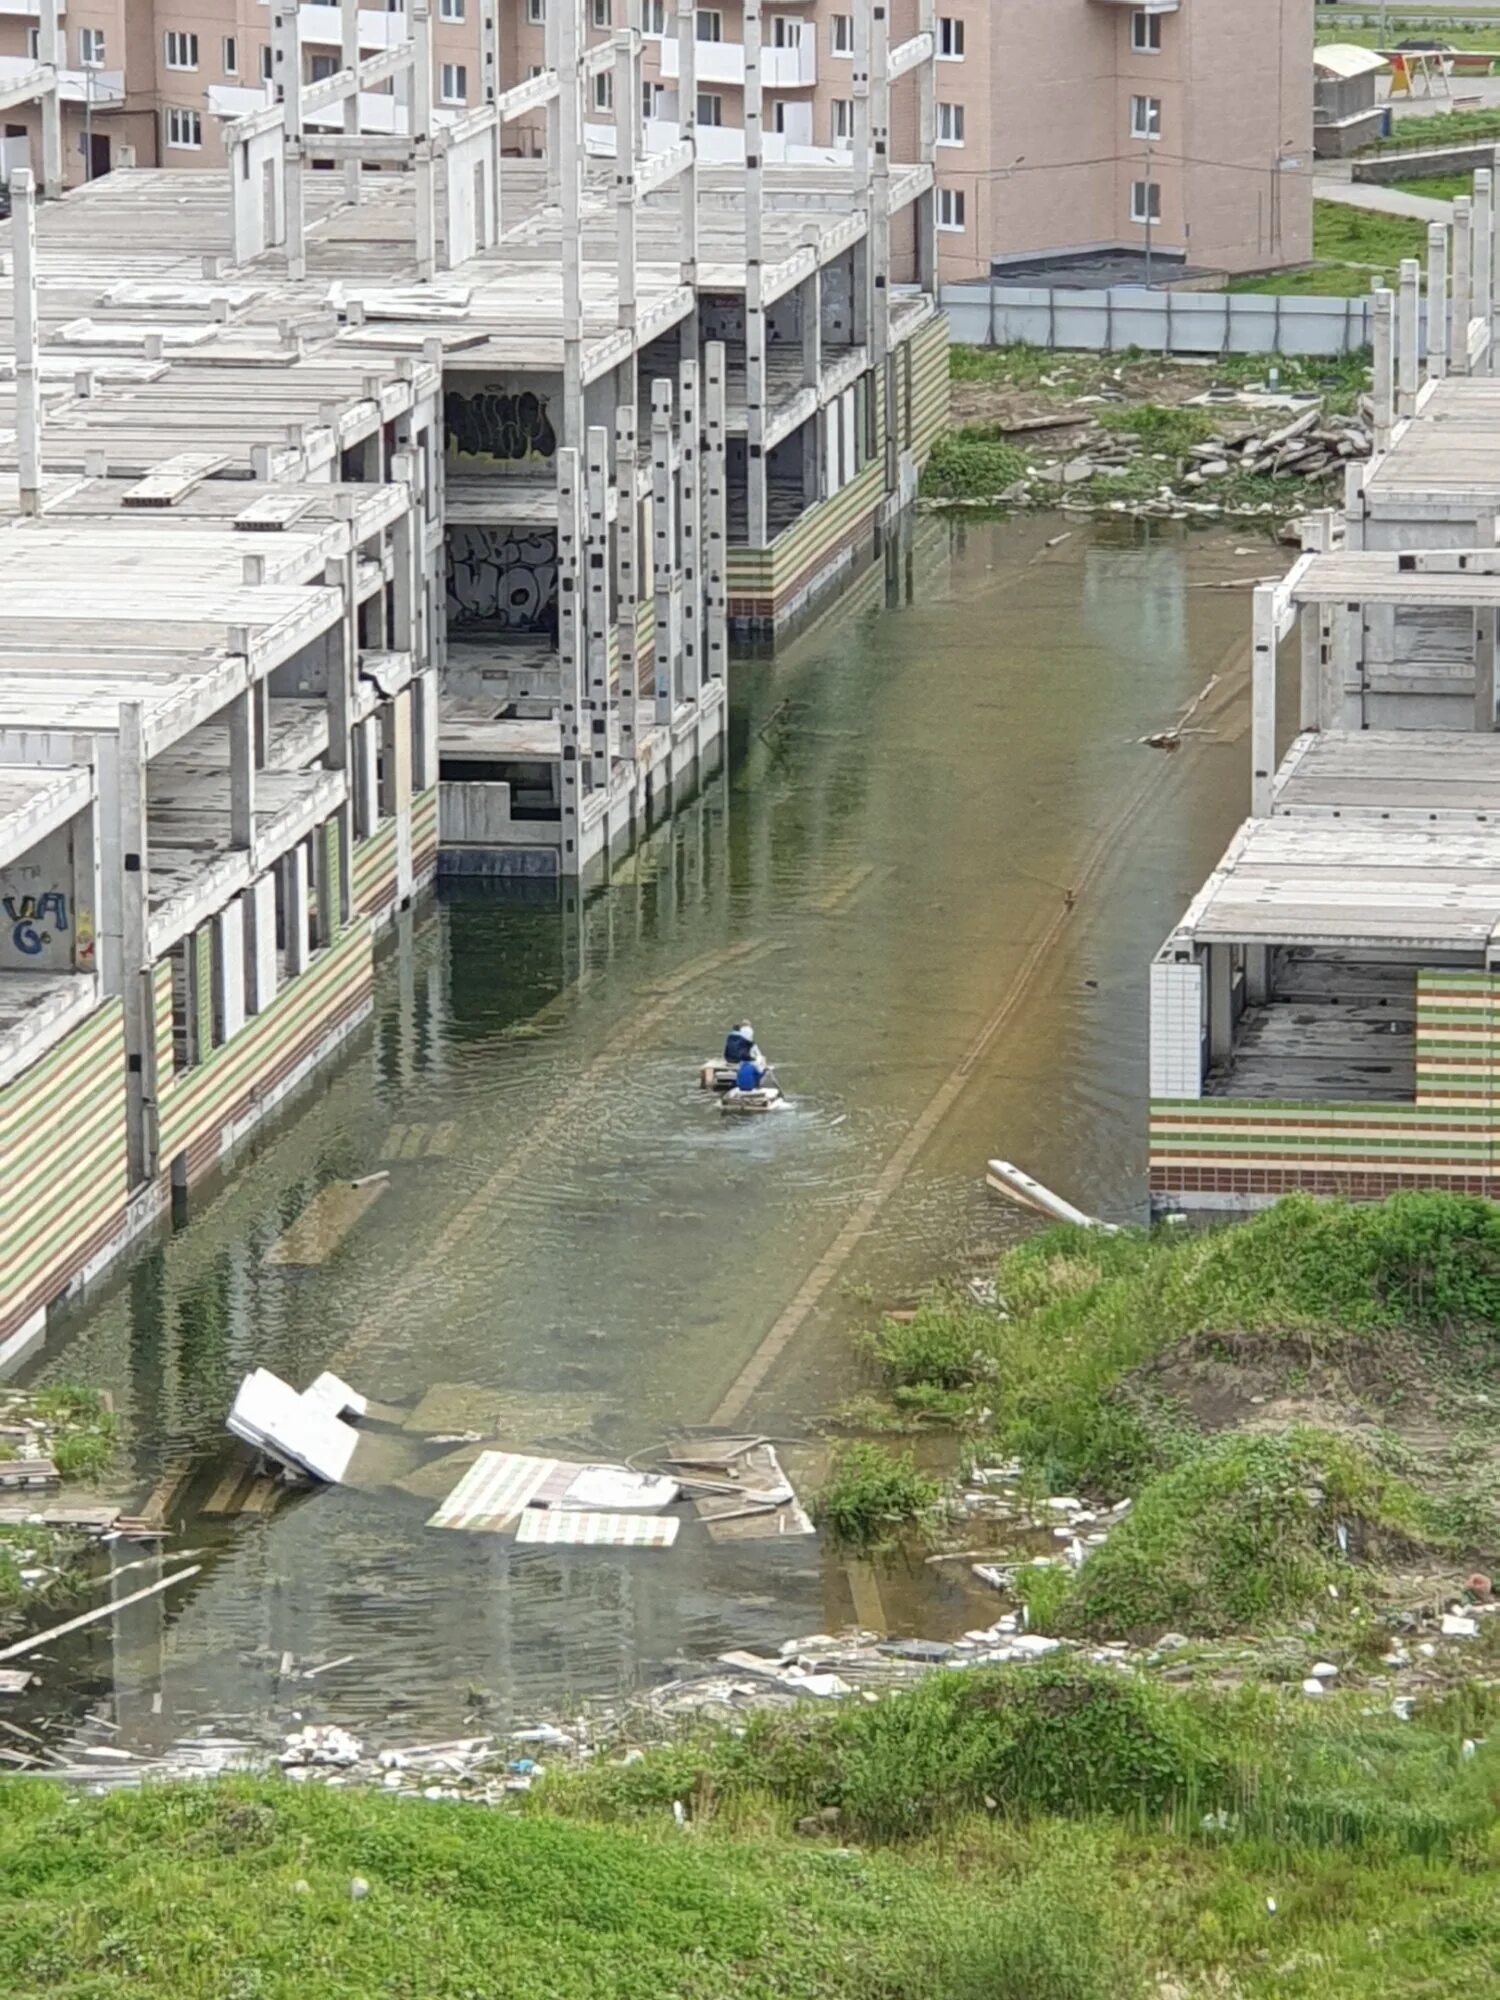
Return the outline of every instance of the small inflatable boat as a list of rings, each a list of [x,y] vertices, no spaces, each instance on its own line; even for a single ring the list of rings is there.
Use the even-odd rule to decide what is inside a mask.
[[[785,1103],[782,1092],[773,1084],[766,1083],[754,1090],[742,1091],[736,1086],[725,1091],[720,1097],[720,1110],[726,1114],[749,1115],[773,1111],[783,1107]]]

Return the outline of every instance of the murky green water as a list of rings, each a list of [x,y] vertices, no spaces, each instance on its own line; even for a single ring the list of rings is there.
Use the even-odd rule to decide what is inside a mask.
[[[1035,522],[920,527],[889,575],[876,571],[780,660],[737,669],[729,767],[599,891],[566,910],[462,890],[409,921],[383,966],[373,1028],[191,1216],[51,1344],[37,1371],[107,1384],[123,1416],[136,1501],[175,1455],[198,1457],[195,1506],[212,1497],[224,1459],[223,1419],[240,1374],[261,1363],[299,1384],[328,1364],[384,1403],[411,1406],[434,1384],[474,1384],[512,1398],[514,1443],[607,1457],[647,1449],[672,1425],[726,1419],[793,1440],[860,1381],[847,1338],[860,1286],[884,1301],[991,1250],[1020,1225],[982,1189],[985,1158],[1002,1152],[1079,1201],[1121,1218],[1143,1211],[1146,962],[1242,811],[1246,595],[1204,587],[1275,566],[1264,547],[1113,522],[1093,529]],[[373,1448],[360,1486],[317,1492],[268,1516],[189,1518],[182,1543],[207,1550],[202,1574],[113,1649],[107,1623],[43,1669],[45,1699],[115,1689],[128,1738],[171,1736],[225,1715],[268,1731],[298,1708],[357,1726],[393,1715],[412,1732],[452,1733],[471,1687],[494,1695],[489,1721],[659,1675],[669,1664],[850,1620],[849,1578],[810,1541],[714,1547],[693,1524],[671,1552],[516,1551],[494,1537],[426,1530],[431,1504],[395,1485],[435,1448],[394,1432]],[[747,1010],[795,1105],[784,1116],[731,1121],[696,1086],[696,1065]],[[287,1269],[265,1254],[323,1184],[384,1169],[390,1184],[321,1266]],[[892,1625],[936,1632],[974,1622],[931,1574],[885,1580]],[[1214,673],[1224,677],[1197,719],[1211,729],[1168,757],[1137,740],[1170,724]],[[307,1688],[278,1678],[282,1656],[355,1659]]]

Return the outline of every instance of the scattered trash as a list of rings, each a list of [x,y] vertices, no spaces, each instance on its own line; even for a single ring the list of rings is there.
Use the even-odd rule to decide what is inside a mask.
[[[369,1893],[369,1883],[365,1878],[356,1876],[350,1881],[350,1895],[352,1900],[359,1901],[367,1897]]]
[[[1457,1613],[1445,1613],[1440,1620],[1440,1631],[1444,1637],[1453,1637],[1472,1638],[1478,1635],[1478,1622],[1472,1617]]]
[[[1012,1163],[1001,1159],[993,1159],[988,1162],[986,1180],[989,1187],[1025,1207],[1038,1211],[1053,1221],[1118,1234],[1117,1226],[1106,1224],[1088,1215],[1052,1192]]]

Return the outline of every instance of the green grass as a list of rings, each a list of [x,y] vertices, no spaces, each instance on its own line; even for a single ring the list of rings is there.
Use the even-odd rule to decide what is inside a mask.
[[[1167,453],[1175,457],[1184,457],[1194,445],[1200,444],[1214,434],[1218,420],[1214,414],[1200,408],[1164,406],[1147,403],[1127,409],[1111,409],[1100,413],[1099,422],[1103,429],[1134,436],[1146,451]]]
[[[1400,191],[1441,200],[1454,200],[1460,197],[1473,195],[1473,173],[1461,173],[1402,179],[1386,184]]]
[[[1235,280],[1227,288],[1232,292],[1272,295],[1352,297],[1368,292],[1378,276],[1394,287],[1399,278],[1399,265],[1405,257],[1425,258],[1427,224],[1416,220],[1359,209],[1325,198],[1313,203],[1313,265],[1309,268]]]
[[[829,1475],[811,1502],[812,1517],[836,1547],[868,1550],[891,1545],[922,1525],[942,1499],[942,1483],[919,1473],[910,1452],[897,1455],[869,1442],[850,1442],[837,1447]]]
[[[1391,135],[1374,141],[1359,150],[1362,157],[1425,147],[1441,150],[1448,146],[1500,137],[1500,106],[1405,117],[1395,121]]]
[[[1393,48],[1402,41],[1417,36],[1440,40],[1460,50],[1500,51],[1500,19],[1492,25],[1467,26],[1451,24],[1451,11],[1440,8],[1425,18],[1397,19],[1393,14],[1389,19],[1387,36],[1383,39],[1377,27],[1351,27],[1333,20],[1334,9],[1321,9],[1315,36],[1317,44],[1337,43],[1369,48]],[[1460,88],[1464,78],[1458,77],[1453,80]],[[1372,4],[1367,11],[1376,12]]]
[[[1441,1194],[1411,1194],[1376,1205],[1322,1203],[1296,1196],[1235,1227],[1192,1233],[1049,1231],[1004,1257],[996,1275],[1009,1318],[975,1307],[959,1294],[935,1293],[908,1323],[885,1321],[868,1336],[870,1349],[893,1389],[911,1396],[939,1360],[944,1387],[990,1409],[996,1444],[1025,1458],[1059,1491],[1079,1485],[1133,1494],[1143,1480],[1183,1462],[1202,1442],[1174,1407],[1126,1378],[1179,1343],[1260,1339],[1270,1352],[1309,1361],[1321,1354],[1358,1353],[1375,1363],[1400,1351],[1435,1377],[1494,1367],[1500,1318],[1500,1211],[1481,1201]]]
[[[1057,1630],[1109,1638],[1154,1637],[1167,1630],[1206,1636],[1281,1626],[1298,1617],[1344,1615],[1363,1599],[1368,1566],[1435,1543],[1441,1535],[1431,1507],[1411,1486],[1382,1469],[1364,1448],[1336,1435],[1304,1428],[1285,1435],[1229,1435],[1147,1485],[1104,1545],[1092,1552],[1055,1614]]]

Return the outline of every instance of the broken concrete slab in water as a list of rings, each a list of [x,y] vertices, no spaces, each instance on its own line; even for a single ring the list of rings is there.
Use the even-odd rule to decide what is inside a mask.
[[[364,1414],[366,1400],[335,1375],[325,1371],[300,1395],[267,1369],[257,1368],[243,1379],[227,1419],[228,1430],[256,1450],[290,1471],[330,1483],[339,1483],[345,1475],[360,1437],[344,1417]]]

